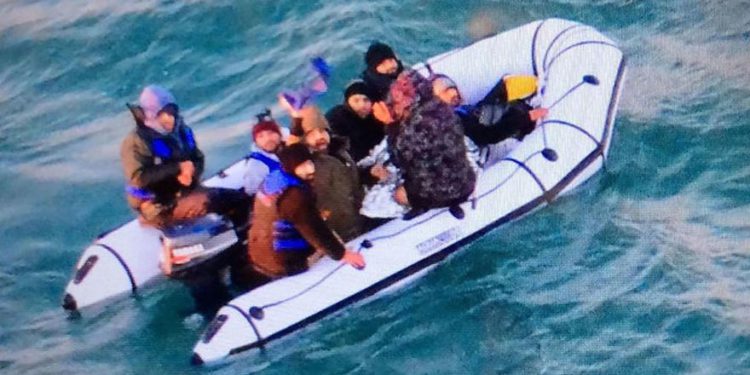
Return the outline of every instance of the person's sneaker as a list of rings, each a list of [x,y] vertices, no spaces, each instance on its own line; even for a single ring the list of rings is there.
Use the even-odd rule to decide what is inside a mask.
[[[404,214],[402,218],[404,221],[408,221],[427,212],[427,209],[421,208],[412,208],[411,210]]]
[[[463,210],[460,206],[461,205],[454,205],[449,208],[449,212],[456,218],[460,220],[464,218],[465,214]]]

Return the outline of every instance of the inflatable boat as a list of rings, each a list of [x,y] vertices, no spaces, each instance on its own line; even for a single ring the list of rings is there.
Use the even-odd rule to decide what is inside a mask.
[[[464,203],[465,219],[457,220],[445,209],[434,209],[410,221],[393,220],[349,242],[351,248],[359,249],[367,261],[365,270],[357,270],[325,257],[304,273],[272,282],[240,296],[221,308],[194,348],[192,364],[212,363],[254,348],[262,348],[268,343],[347,306],[402,282],[429,268],[491,229],[536,210],[580,185],[603,167],[607,158],[619,96],[625,72],[625,58],[617,45],[592,27],[561,19],[550,19],[531,23],[437,56],[415,66],[426,77],[430,72],[444,74],[454,79],[466,103],[475,103],[484,97],[505,74],[524,74],[538,76],[540,105],[550,111],[536,129],[502,160],[482,171],[478,179],[474,203]]]

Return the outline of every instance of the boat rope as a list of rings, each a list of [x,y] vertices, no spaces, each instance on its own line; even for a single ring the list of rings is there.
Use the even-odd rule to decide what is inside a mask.
[[[125,271],[131,285],[132,294],[136,294],[137,290],[137,285],[135,281],[134,277],[130,269],[127,264],[117,251],[111,247],[105,244],[101,243],[96,243],[95,245],[103,248],[113,255],[121,265]]]
[[[241,314],[251,326],[255,334],[258,339],[257,344],[260,349],[264,351],[264,340],[257,328],[253,322],[251,316],[246,313],[243,309],[237,306],[230,303],[225,306],[231,308],[235,310]]]

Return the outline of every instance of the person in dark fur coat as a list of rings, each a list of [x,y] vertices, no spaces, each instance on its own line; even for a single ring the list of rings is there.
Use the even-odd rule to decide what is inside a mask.
[[[404,188],[408,202],[412,209],[404,215],[405,221],[414,218],[432,208],[450,207],[450,212],[457,218],[462,219],[464,214],[459,204],[467,200],[474,190],[476,179],[476,175],[468,159],[463,130],[460,120],[455,114],[452,108],[433,95],[431,83],[414,70],[407,70],[400,74],[391,87],[389,97],[386,103],[377,107],[376,114],[382,122],[392,123],[387,127],[390,158],[401,170],[404,180]]]

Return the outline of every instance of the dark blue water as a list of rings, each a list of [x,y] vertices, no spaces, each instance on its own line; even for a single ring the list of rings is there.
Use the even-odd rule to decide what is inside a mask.
[[[416,1],[148,1],[0,1],[0,229],[0,372],[9,374],[150,373],[385,374],[607,373],[622,374],[750,374],[750,88],[750,14],[748,1],[498,1],[492,2]],[[67,318],[59,306],[63,288],[81,251],[98,233],[131,218],[122,195],[119,143],[132,125],[124,107],[146,83],[157,82],[172,88],[208,157],[208,171],[216,171],[245,153],[252,114],[271,104],[279,90],[297,85],[304,77],[305,61],[316,54],[326,56],[335,67],[333,87],[340,88],[361,70],[363,53],[370,41],[378,38],[393,45],[408,64],[471,41],[469,31],[480,14],[494,20],[501,30],[553,15],[590,24],[617,40],[629,58],[629,69],[607,170],[573,194],[528,217],[493,231],[406,289],[344,310],[280,341],[263,354],[246,355],[224,367],[202,371],[188,366],[189,355],[202,327],[185,319],[190,313],[191,299],[178,284],[169,283],[76,320]],[[342,99],[335,89],[321,100],[326,108]]]

